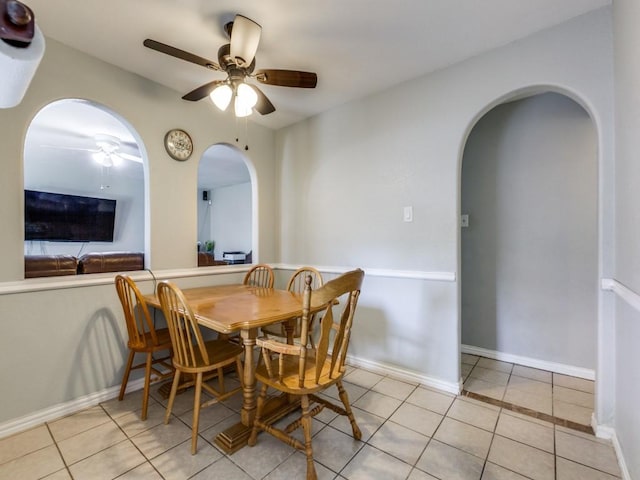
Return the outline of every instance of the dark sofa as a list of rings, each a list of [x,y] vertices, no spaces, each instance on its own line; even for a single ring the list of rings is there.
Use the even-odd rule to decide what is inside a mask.
[[[25,255],[25,278],[30,278],[111,272],[144,270],[144,253],[140,252],[95,252],[84,254],[79,258],[69,255]]]

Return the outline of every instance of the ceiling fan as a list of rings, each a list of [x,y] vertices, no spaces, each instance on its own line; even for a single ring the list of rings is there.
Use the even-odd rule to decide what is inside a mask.
[[[104,134],[97,134],[92,137],[95,144],[95,148],[78,147],[74,147],[63,145],[40,145],[45,147],[85,151],[92,153],[93,159],[103,166],[108,167],[117,166],[122,164],[123,160],[130,160],[141,164],[143,159],[139,156],[128,154],[121,151],[121,143],[120,139],[112,135]]]
[[[224,28],[231,41],[218,49],[218,63],[151,39],[144,40],[144,46],[162,53],[217,71],[226,72],[227,78],[223,80],[215,80],[199,87],[183,96],[184,100],[197,101],[209,95],[218,108],[225,110],[233,98],[235,114],[239,117],[249,116],[253,109],[264,115],[274,112],[275,108],[265,94],[254,84],[247,84],[246,79],[253,79],[262,84],[288,87],[315,88],[317,83],[316,73],[292,70],[272,69],[261,69],[254,72],[256,61],[256,53],[260,39],[262,27],[251,19],[238,14],[233,21],[226,24]]]

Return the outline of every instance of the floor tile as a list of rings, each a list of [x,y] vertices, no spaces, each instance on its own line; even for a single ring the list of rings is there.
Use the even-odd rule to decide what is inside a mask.
[[[191,455],[191,442],[190,439],[154,458],[151,462],[154,467],[159,471],[165,480],[182,480],[187,479],[205,468],[222,457],[220,452],[206,442],[199,442],[198,451],[196,455]]]
[[[150,460],[186,440],[191,438],[191,429],[178,420],[174,418],[168,425],[162,424],[145,431],[131,438],[131,440],[144,455]],[[198,447],[201,446],[199,441]]]
[[[372,387],[372,390],[403,401],[416,389],[417,385],[415,385],[404,382],[386,377]]]
[[[593,410],[594,406],[594,394],[559,386],[554,386],[553,390],[554,400],[557,400],[591,409]]]
[[[388,480],[402,480],[406,479],[412,468],[409,464],[403,462],[395,458],[380,450],[368,445],[364,445],[363,447],[349,463],[340,474],[348,480],[370,480],[376,478]]]
[[[347,393],[349,401],[352,404],[365,394],[369,390],[360,386],[350,382],[344,381],[343,386]],[[340,403],[339,392],[336,386],[334,386],[324,391],[325,395],[336,400]]]
[[[191,478],[190,480],[209,480],[213,479],[236,480],[255,480],[227,458],[222,458]]]
[[[306,478],[307,464],[306,455],[301,452],[296,452],[288,458],[281,464],[264,478],[264,480],[289,480],[302,479]],[[314,461],[314,464],[318,480],[332,480],[336,478],[336,473],[330,470],[316,461]]]
[[[548,452],[554,454],[554,430],[552,425],[548,423],[544,425],[507,414],[501,414],[498,423],[496,430],[496,434],[528,445]]]
[[[258,436],[256,446],[243,448],[230,456],[231,461],[252,477],[255,478],[261,478],[267,473],[273,470],[280,464],[295,452],[294,448],[289,446],[266,432],[261,432]]]
[[[331,427],[326,427],[313,440],[313,449],[314,459],[333,471],[339,472],[351,459],[360,449],[364,444],[350,436]]]
[[[540,396],[521,390],[507,387],[503,400],[503,401],[532,410],[550,415],[552,415],[553,408],[552,407],[552,399],[551,395],[545,396]]]
[[[560,431],[556,431],[556,452],[557,456],[585,465],[615,476],[620,476],[620,471],[616,456],[613,448],[609,445],[598,442],[592,441],[583,437],[569,434]]]
[[[556,462],[557,474],[557,480],[615,480],[619,478],[603,472],[568,460],[561,457],[558,457]]]
[[[554,461],[554,456],[551,454],[527,445],[496,435],[494,438],[487,460],[510,470],[535,480],[554,480],[555,476]]]
[[[116,398],[107,401],[100,404],[103,409],[113,418],[116,418],[122,415],[138,412],[142,410],[142,404],[143,390],[138,390],[126,394],[121,402]],[[153,395],[153,390],[157,388],[159,384],[151,385],[149,400],[149,406],[156,404],[157,402]]]
[[[144,463],[145,459],[139,451],[133,447],[129,440],[125,440],[79,462],[69,467],[74,480],[110,480]]]
[[[547,382],[538,381],[530,378],[520,377],[516,375],[511,375],[511,377],[507,389],[510,390],[516,389],[529,394],[546,397],[551,397],[553,392],[551,383]]]
[[[234,411],[221,403],[217,403],[200,409],[199,424],[199,431],[206,429],[216,424],[229,417],[234,417],[236,421],[240,421],[239,415]],[[179,418],[191,428],[193,421],[193,409],[182,414]]]
[[[0,440],[0,465],[25,455],[32,452],[53,444],[53,440],[46,426],[42,425]]]
[[[165,407],[157,402],[148,406],[147,419],[143,421],[141,418],[141,409],[136,411],[120,415],[114,418],[114,422],[124,431],[127,436],[131,437],[143,431],[154,427],[164,422]]]
[[[506,386],[509,380],[510,374],[505,372],[488,368],[484,368],[476,365],[470,373],[469,377],[479,379],[497,385]]]
[[[356,401],[352,403],[352,405],[380,417],[387,418],[392,415],[402,402],[396,399],[373,391],[369,391]]]
[[[90,429],[94,427],[111,421],[110,418],[100,406],[93,407],[49,423],[48,425],[52,435],[56,442],[58,442]]]
[[[54,473],[50,474],[45,477],[43,477],[43,480],[72,480],[72,478],[70,474],[66,468],[63,469],[58,471]]]
[[[564,402],[554,399],[553,404],[553,415],[559,418],[569,420],[576,423],[584,425],[591,425],[591,420],[593,412],[593,408],[588,408]]]
[[[591,380],[588,380],[576,377],[553,373],[553,386],[559,386],[564,387],[589,393],[594,393],[594,388],[595,382]]]
[[[470,373],[473,369],[473,365],[466,364],[462,363],[464,364],[461,364],[461,379],[466,380]]]
[[[425,451],[417,463],[416,467],[429,474],[441,479],[472,480],[477,480],[481,478],[484,460],[450,446],[441,443],[436,440],[432,440],[428,445]]]
[[[117,480],[163,480],[162,476],[157,472],[151,464],[148,461],[130,470],[121,476],[117,477]]]
[[[394,422],[428,437],[432,436],[443,419],[443,416],[432,411],[407,403],[403,403],[398,409],[388,420]]]
[[[114,422],[110,421],[104,424],[83,432],[59,442],[58,446],[63,457],[67,465],[71,465],[102,450],[106,449],[116,444],[126,440],[126,436],[118,427]]]
[[[384,423],[385,419],[355,407],[351,407],[358,426],[361,432],[361,440],[365,442],[369,440],[379,427]],[[329,425],[339,430],[348,435],[353,435],[352,428],[347,416],[342,415],[338,415]]]
[[[23,456],[19,457],[1,465],[0,466],[0,480],[34,479],[41,478],[52,473],[57,472],[65,467],[62,459],[55,445],[51,445]]]
[[[382,425],[379,429],[368,442],[371,445],[411,465],[415,464],[418,459],[423,452],[430,438],[393,422],[389,421]]]
[[[498,400],[502,400],[506,391],[506,387],[475,378],[469,377],[464,383],[464,390],[488,397]]]
[[[475,365],[479,359],[480,357],[475,355],[463,353],[461,355],[461,362],[462,364],[466,364]]]
[[[460,397],[456,399],[447,413],[447,417],[449,417],[483,429],[492,432],[494,431],[499,415],[499,410],[494,408],[487,408],[478,402],[472,402]]]
[[[433,438],[440,442],[459,449],[477,456],[483,459],[487,456],[493,435],[492,433],[448,417],[445,417],[436,432]]]
[[[512,363],[481,357],[478,361],[476,365],[478,367],[486,368],[495,370],[507,373],[511,373],[513,367]]]
[[[527,478],[521,475],[498,465],[494,464],[490,462],[487,462],[483,471],[482,480],[527,480]]]
[[[411,473],[407,479],[408,480],[438,480],[437,478],[422,471],[416,468],[414,468],[411,472]]]
[[[455,396],[439,392],[427,388],[419,387],[406,399],[406,402],[437,413],[444,415],[452,404]]]
[[[364,388],[369,389],[372,387],[385,377],[384,376],[377,374],[358,368],[344,376],[344,381],[358,385]]]
[[[528,378],[547,383],[552,383],[552,373],[548,371],[524,366],[520,365],[514,365],[513,369],[511,373],[514,375],[521,377]]]

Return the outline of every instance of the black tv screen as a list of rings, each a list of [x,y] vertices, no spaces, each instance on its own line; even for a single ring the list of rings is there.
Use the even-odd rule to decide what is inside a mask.
[[[94,241],[113,242],[116,200],[45,192],[25,190],[25,240],[69,241],[82,242]]]

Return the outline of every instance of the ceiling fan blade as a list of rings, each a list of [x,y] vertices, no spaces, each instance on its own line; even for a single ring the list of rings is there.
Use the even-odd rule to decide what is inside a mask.
[[[133,155],[121,152],[117,152],[117,155],[126,160],[128,160],[133,161],[138,163],[142,163],[142,158],[138,156]]]
[[[317,84],[317,76],[315,73],[290,70],[268,69],[264,69],[256,72],[254,76],[258,81],[264,84],[280,86],[304,88],[315,88]]]
[[[219,85],[225,83],[225,80],[215,80],[199,87],[183,96],[182,99],[190,101],[196,101],[200,100],[208,95]]]
[[[51,148],[68,150],[87,151],[87,152],[96,153],[100,151],[99,149],[95,149],[82,147],[74,147],[63,145],[43,144],[38,145],[43,148]]]
[[[143,43],[144,46],[151,49],[174,57],[183,60],[214,70],[220,71],[222,70],[217,63],[207,59],[185,51],[156,41],[151,39],[145,39]]]
[[[271,113],[276,110],[274,106],[263,92],[255,85],[250,85],[258,95],[258,100],[254,108],[258,112],[262,115],[266,115]]]
[[[252,62],[256,53],[260,39],[262,27],[252,20],[241,15],[236,15],[231,31],[230,52],[232,57],[240,67],[247,68]]]

